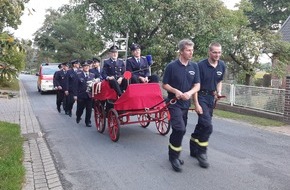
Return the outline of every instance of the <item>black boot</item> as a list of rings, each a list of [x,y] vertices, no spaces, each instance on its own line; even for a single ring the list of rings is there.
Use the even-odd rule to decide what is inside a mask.
[[[171,163],[172,167],[175,171],[180,172],[182,171],[182,169],[181,165],[185,164],[184,163],[184,161],[177,158],[169,158],[169,160]]]
[[[196,155],[196,157],[199,163],[200,167],[204,168],[208,168],[209,166],[208,159],[207,158],[207,154],[206,153],[203,153]]]
[[[189,143],[190,145],[190,156],[192,157],[196,157],[198,153],[198,144],[193,140],[195,140],[192,136]]]
[[[169,148],[169,160],[171,164],[173,169],[178,172],[181,172],[182,171],[182,167],[181,164],[182,166],[184,162],[183,161],[179,159],[180,152],[175,151],[170,148],[170,145]]]
[[[82,118],[77,117],[76,119],[76,123],[79,123],[81,119]]]

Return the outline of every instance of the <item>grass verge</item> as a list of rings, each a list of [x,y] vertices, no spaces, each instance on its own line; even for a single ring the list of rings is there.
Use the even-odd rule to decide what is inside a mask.
[[[23,143],[23,139],[20,134],[20,126],[18,125],[0,121],[0,189],[11,190],[21,189],[25,174],[25,169],[22,163],[23,159],[23,149],[22,147]]]
[[[5,81],[0,82],[0,89],[5,90],[19,91],[20,87],[19,86],[19,80],[15,78],[15,80],[14,78],[11,82]]]
[[[279,127],[280,126],[285,126],[286,124],[282,122],[274,120],[263,118],[252,116],[240,114],[235,113],[216,109],[215,111],[214,109],[214,116],[218,116],[218,117],[230,119],[237,120],[245,122],[252,124],[257,125],[268,127],[273,126]]]

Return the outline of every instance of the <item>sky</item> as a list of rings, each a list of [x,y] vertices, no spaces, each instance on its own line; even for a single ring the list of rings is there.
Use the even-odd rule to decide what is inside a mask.
[[[69,0],[30,0],[29,3],[25,4],[25,9],[24,13],[21,18],[22,23],[18,28],[16,31],[11,31],[13,32],[15,37],[17,38],[28,39],[32,40],[34,38],[33,34],[41,27],[44,21],[46,13],[46,10],[50,8],[55,9],[59,8],[60,7],[65,4],[69,4]],[[233,9],[235,4],[240,2],[239,1],[241,0],[222,0],[229,9]],[[34,8],[35,12],[32,10]]]

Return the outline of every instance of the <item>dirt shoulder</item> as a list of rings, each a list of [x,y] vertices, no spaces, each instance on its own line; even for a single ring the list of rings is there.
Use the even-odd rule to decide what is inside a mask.
[[[274,132],[279,133],[286,134],[284,135],[290,136],[290,126],[283,126],[279,127],[273,126],[271,127],[263,127],[263,129]]]

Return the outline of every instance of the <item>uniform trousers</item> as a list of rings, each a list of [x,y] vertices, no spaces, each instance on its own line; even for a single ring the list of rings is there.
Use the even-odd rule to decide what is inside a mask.
[[[85,123],[87,124],[91,124],[92,105],[92,100],[91,98],[79,99],[78,97],[77,104],[77,108],[76,115],[78,120],[80,119],[83,113],[84,109],[86,110],[85,117]]]
[[[127,86],[128,86],[127,81],[127,80],[123,78],[121,83],[120,86],[116,79],[110,80],[108,80],[109,82],[110,87],[113,88],[116,92],[118,96],[121,96],[124,90],[126,90]]]
[[[214,96],[212,95],[198,95],[198,97],[199,103],[202,108],[203,112],[203,114],[198,114],[198,122],[193,133],[191,134],[190,147],[191,154],[195,154],[193,155],[199,154],[206,153],[208,145],[208,141],[213,130],[212,120],[214,103]]]
[[[159,81],[159,77],[158,76],[153,74],[154,75],[148,76],[149,83],[158,83]],[[138,83],[142,83],[141,82],[138,77],[140,76],[132,76],[131,81],[132,84]]]
[[[170,123],[172,128],[172,132],[170,136],[169,143],[169,158],[172,159],[178,159],[181,151],[182,141],[184,135],[186,131],[186,128],[188,116],[188,109],[182,109],[176,106],[171,105],[170,107],[169,105],[170,119]]]
[[[66,105],[67,103],[65,94],[63,90],[57,90],[56,95],[56,101],[57,109],[60,109],[61,105],[63,105],[63,108],[66,112]]]
[[[67,101],[67,110],[71,115],[73,107],[73,106],[75,102],[73,93],[71,92],[70,91],[67,97],[66,95]]]

